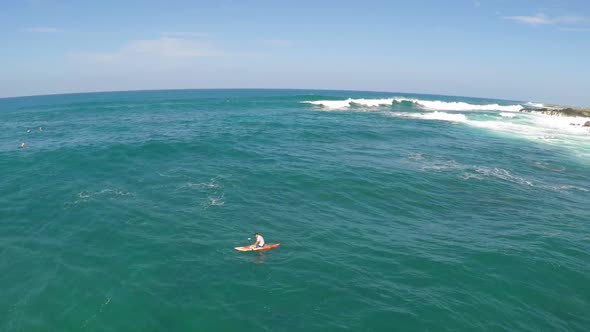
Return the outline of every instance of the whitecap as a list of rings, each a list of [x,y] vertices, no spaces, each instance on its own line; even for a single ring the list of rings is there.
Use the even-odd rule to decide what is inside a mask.
[[[384,106],[391,105],[395,99],[391,98],[388,98],[384,99],[351,99],[349,103],[354,104],[365,106],[372,107]]]
[[[375,107],[391,105],[395,99],[391,98],[369,99],[361,98],[356,99],[349,98],[345,100],[330,100],[308,101],[304,101],[300,103],[310,104],[323,107],[323,108],[332,110],[341,109],[346,109],[353,105],[358,106],[362,106],[374,108]]]
[[[426,100],[397,97],[395,98],[388,98],[366,99],[362,98],[356,99],[348,98],[344,100],[330,100],[308,101],[302,101],[302,103],[310,104],[333,110],[338,109],[344,109],[348,108],[352,105],[357,105],[370,107],[387,106],[391,105],[395,102],[410,102],[427,109],[441,111],[493,111],[518,112],[523,109],[523,106],[518,104],[514,105],[484,104],[472,104],[464,102],[449,102],[434,100]]]
[[[464,173],[460,176],[465,180],[474,179],[482,180],[486,178],[494,178],[522,185],[529,186],[534,186],[533,182],[521,177],[514,175],[507,170],[501,168],[493,167],[480,166],[476,166],[471,170]]]
[[[417,164],[420,169],[424,171],[431,171],[436,172],[447,171],[466,168],[467,166],[459,163],[454,160],[440,160],[429,157],[424,155],[420,153],[411,153],[407,155],[406,159],[412,163]]]
[[[342,100],[331,100],[309,101],[303,101],[302,103],[312,104],[313,105],[320,106],[327,109],[344,109],[349,107],[352,99],[348,98],[350,99]]]
[[[516,117],[516,114],[512,113],[502,112],[498,114],[500,115],[498,116],[508,118],[512,118]]]
[[[204,211],[205,210],[213,206],[223,206],[225,203],[225,197],[224,193],[221,193],[221,195],[213,196],[208,196],[207,201],[201,204],[202,207]]]
[[[552,129],[557,129],[563,131],[569,131],[573,133],[587,133],[588,128],[583,126],[586,122],[590,121],[590,118],[586,117],[577,117],[559,116],[555,116],[540,114],[532,117],[534,124],[541,127]]]
[[[464,114],[456,114],[434,111],[436,112],[428,113],[424,113],[417,116],[421,118],[429,120],[438,120],[456,122],[464,122],[468,119],[467,118]]]
[[[526,105],[532,107],[538,108],[542,108],[546,106],[542,103],[527,102]]]
[[[585,188],[577,186],[569,185],[555,185],[551,186],[545,186],[546,188],[554,191],[563,192],[579,191],[584,192],[589,192],[589,190]]]
[[[194,187],[204,189],[215,189],[219,187],[219,185],[216,181],[212,179],[212,180],[208,182],[196,183],[187,182],[185,185],[185,187],[189,187],[190,188]]]
[[[565,170],[565,167],[563,166],[554,166],[551,164],[547,162],[539,161],[535,161],[534,164],[534,166],[541,169],[548,170],[556,172],[561,172]]]
[[[224,203],[223,197],[217,198],[213,197],[209,197],[209,205],[214,206],[220,206],[224,205],[225,201]]]
[[[426,158],[419,154],[409,154],[407,159],[419,165],[420,169],[424,171],[437,172],[462,172],[458,177],[464,180],[468,180],[472,179],[479,180],[483,180],[487,178],[493,178],[527,186],[534,186],[533,181],[529,179],[520,176],[514,175],[508,170],[497,167],[492,167],[477,165],[465,165],[453,160],[441,160]]]
[[[106,188],[96,193],[96,194],[101,195],[109,194],[113,196],[128,196],[132,195],[130,192],[118,189],[116,189]]]
[[[424,160],[424,155],[421,153],[410,153],[407,157],[408,160],[415,161],[420,161]]]
[[[436,112],[422,113],[392,113],[391,115],[399,117],[403,117],[414,118],[429,120],[437,120],[455,122],[463,122],[467,121],[467,117],[463,114],[459,113],[449,113],[434,111]]]
[[[514,112],[518,112],[523,109],[522,105],[517,104],[513,105],[483,104],[484,105],[465,103],[467,102],[453,102],[422,100],[418,99],[400,98],[394,98],[395,101],[400,102],[411,102],[418,105],[428,109],[440,111],[497,111]]]
[[[452,170],[461,169],[465,168],[465,166],[453,160],[449,160],[447,161],[438,161],[428,162],[424,163],[421,167],[422,170],[443,171],[447,171]]]
[[[508,133],[529,139],[538,140],[549,143],[580,143],[576,146],[581,147],[587,146],[583,143],[590,143],[590,135],[588,135],[588,127],[583,126],[590,118],[556,117],[545,115],[528,114],[524,119],[514,117],[511,113],[499,113],[507,119],[501,121],[497,120],[475,120],[460,113],[449,113],[436,111],[429,113],[393,112],[388,114],[389,116],[421,119],[426,120],[432,120],[447,121],[461,123],[480,128]]]

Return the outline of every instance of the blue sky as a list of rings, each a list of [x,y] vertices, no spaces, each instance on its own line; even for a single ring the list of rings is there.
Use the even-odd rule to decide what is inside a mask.
[[[0,3],[0,97],[72,92],[173,88],[310,88],[368,90],[443,94],[486,97],[590,106],[590,1],[498,0],[331,1],[110,1],[5,0]]]

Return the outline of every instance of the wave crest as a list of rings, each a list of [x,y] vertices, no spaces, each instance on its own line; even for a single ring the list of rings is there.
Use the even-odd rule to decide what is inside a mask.
[[[509,105],[489,104],[480,105],[476,104],[471,104],[464,102],[456,102],[434,101],[416,99],[398,98],[393,99],[397,102],[410,102],[418,105],[424,108],[432,110],[443,111],[495,111],[514,112],[518,112],[523,109],[523,106],[518,104],[516,105]]]
[[[516,115],[512,113],[507,113],[503,112],[499,114],[502,117],[508,118],[512,118],[516,117]]]
[[[302,103],[312,104],[317,106],[321,106],[328,109],[342,109],[347,108],[353,105],[365,106],[370,107],[387,106],[392,104],[394,100],[393,98],[373,99],[365,99],[363,98],[359,99],[355,99],[349,98],[345,100],[331,100],[309,101],[303,101]]]
[[[462,102],[455,102],[435,101],[397,97],[395,98],[389,98],[367,99],[363,98],[357,99],[350,98],[343,100],[329,100],[307,101],[302,101],[301,103],[311,104],[332,110],[339,109],[346,109],[355,105],[369,107],[390,106],[395,103],[411,103],[426,109],[440,111],[491,111],[514,112],[518,112],[524,108],[520,104],[512,105],[486,104],[481,105]]]
[[[527,102],[526,105],[532,107],[538,108],[542,108],[546,106],[542,103]]]
[[[436,112],[424,113],[393,113],[392,115],[396,117],[400,117],[415,118],[429,120],[437,120],[455,122],[466,122],[467,118],[464,114],[456,113],[455,114],[435,111]]]

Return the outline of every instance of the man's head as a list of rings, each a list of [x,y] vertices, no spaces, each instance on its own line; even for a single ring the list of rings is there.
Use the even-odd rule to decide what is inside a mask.
[[[257,236],[260,234],[256,232],[255,231],[254,235]]]

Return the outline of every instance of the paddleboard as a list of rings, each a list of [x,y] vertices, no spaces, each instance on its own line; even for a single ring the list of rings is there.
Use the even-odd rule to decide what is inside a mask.
[[[265,251],[270,250],[276,248],[280,245],[280,243],[277,243],[273,244],[269,244],[259,248],[253,248],[249,245],[247,246],[235,247],[235,250],[242,251]]]

